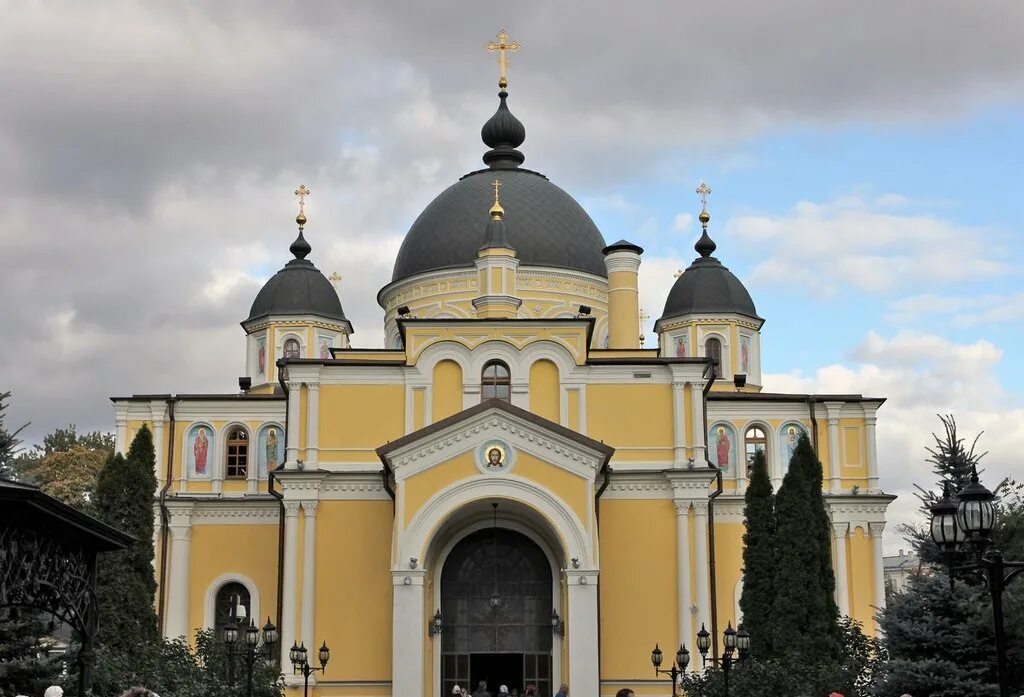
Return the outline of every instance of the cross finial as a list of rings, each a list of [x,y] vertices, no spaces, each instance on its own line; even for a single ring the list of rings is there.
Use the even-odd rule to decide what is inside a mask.
[[[711,188],[702,180],[695,192],[700,196],[702,207],[699,219],[705,232],[710,218],[710,216],[707,211],[707,196],[712,193]]]
[[[679,269],[673,274],[674,278],[678,278],[684,273],[682,269]]]
[[[300,227],[304,226],[306,219],[304,212],[305,199],[310,193],[310,191],[304,184],[294,191],[294,194],[299,198],[299,212],[296,218],[296,220]]]
[[[500,72],[499,87],[503,89],[507,86],[506,71],[509,62],[505,52],[516,52],[521,47],[516,41],[510,41],[508,33],[502,28],[497,35],[497,41],[491,41],[486,46],[487,50],[491,52],[498,52],[497,61],[500,67]]]
[[[335,271],[327,278],[336,289],[342,278],[342,277],[339,273]]]
[[[492,220],[500,220],[503,216],[504,212],[503,208],[500,204],[499,189],[504,184],[497,178],[491,183],[494,190],[494,202],[490,210]]]
[[[639,314],[639,330],[640,334],[639,339],[641,345],[643,345],[645,341],[645,337],[644,326],[646,321],[650,319],[650,315],[641,307]]]

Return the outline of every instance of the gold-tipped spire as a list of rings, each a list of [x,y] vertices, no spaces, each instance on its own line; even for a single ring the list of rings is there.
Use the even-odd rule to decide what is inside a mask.
[[[516,41],[510,41],[508,33],[502,28],[496,36],[497,41],[491,41],[486,45],[486,49],[491,52],[498,52],[497,61],[500,67],[500,72],[499,87],[504,90],[507,86],[506,71],[509,62],[505,52],[516,52],[521,47]]]
[[[711,217],[707,211],[707,196],[711,194],[712,192],[711,188],[702,180],[695,192],[700,195],[702,208],[699,219],[705,232]]]
[[[494,190],[494,202],[489,212],[492,220],[501,220],[504,214],[504,210],[500,203],[499,190],[503,183],[499,179],[495,179],[492,183]]]
[[[293,192],[299,198],[299,211],[296,217],[296,221],[300,228],[303,228],[307,220],[304,213],[305,199],[310,193],[310,190],[303,185],[299,185],[301,186]]]
[[[639,342],[642,347],[645,342],[646,336],[644,329],[646,323],[650,318],[650,316],[642,307],[639,312]]]

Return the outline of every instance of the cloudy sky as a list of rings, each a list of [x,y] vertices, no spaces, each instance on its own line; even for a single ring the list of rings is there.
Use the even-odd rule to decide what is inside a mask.
[[[697,181],[711,184],[712,231],[721,257],[747,284],[766,323],[763,344],[768,389],[851,392],[889,397],[878,422],[883,485],[903,497],[893,508],[891,528],[914,515],[911,483],[930,481],[923,453],[939,412],[954,411],[966,433],[980,432],[991,478],[1021,471],[1024,461],[1024,217],[1020,168],[1024,155],[1024,3],[911,0],[904,2],[521,2],[18,2],[0,2],[0,322],[6,338],[6,359],[0,362],[0,391],[13,390],[11,422],[31,421],[30,440],[62,424],[111,429],[108,394],[233,390],[243,367],[242,320],[260,284],[286,260],[298,183],[311,188],[307,231],[320,269],[342,273],[342,300],[362,346],[382,344],[381,313],[374,300],[407,228],[433,196],[480,162],[479,127],[495,108],[496,65],[482,47],[502,25],[523,45],[510,67],[510,105],[527,127],[526,166],[541,170],[583,202],[609,241],[625,237],[646,247],[641,298],[656,318],[674,273],[694,256]]]

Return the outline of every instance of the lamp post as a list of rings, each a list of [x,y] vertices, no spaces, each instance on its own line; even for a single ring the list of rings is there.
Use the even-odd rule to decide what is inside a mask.
[[[734,663],[748,658],[750,654],[750,647],[751,643],[750,634],[741,626],[738,631],[733,629],[730,622],[723,634],[724,653],[721,657],[707,656],[711,643],[711,636],[703,624],[697,635],[697,647],[702,659],[702,664],[706,665],[709,661],[713,665],[720,665],[723,671],[724,691],[725,697],[729,696],[729,675]]]
[[[1002,598],[1004,586],[1024,570],[1024,562],[1008,562],[992,544],[991,534],[995,526],[994,494],[979,482],[976,465],[972,465],[970,482],[952,498],[948,481],[944,486],[942,498],[931,506],[930,534],[934,542],[942,552],[949,575],[950,588],[952,592],[956,572],[973,576],[984,583],[992,599],[999,693],[1000,697],[1009,697],[1009,683]],[[962,551],[974,551],[976,562],[969,564],[956,564],[956,553]]]
[[[309,676],[318,671],[324,672],[330,656],[330,651],[325,642],[324,642],[318,652],[318,659],[321,667],[313,667],[308,663],[307,654],[307,650],[304,644],[299,645],[294,643],[289,653],[289,657],[293,665],[294,674],[301,674],[304,678],[304,697],[308,697]]]
[[[684,673],[690,658],[690,654],[684,645],[680,645],[675,658],[675,662],[667,669],[662,669],[663,654],[657,643],[651,654],[651,660],[654,667],[656,676],[664,674],[669,675],[672,683],[672,697],[678,697],[677,689],[680,676]]]
[[[239,648],[238,643],[238,626],[229,625],[224,631],[224,641],[227,647],[229,667],[229,684],[233,686],[235,679],[235,654],[240,654],[247,667],[247,697],[253,697],[253,667],[258,658],[265,657],[269,660],[273,655],[273,647],[278,639],[278,631],[269,618],[262,629],[262,645],[260,631],[251,619],[244,633],[244,644]]]

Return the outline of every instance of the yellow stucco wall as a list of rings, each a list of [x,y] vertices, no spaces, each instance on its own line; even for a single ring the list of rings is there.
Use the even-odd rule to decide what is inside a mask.
[[[374,451],[379,446],[404,435],[404,409],[405,389],[403,385],[323,384],[320,391],[319,445],[321,460],[340,459],[363,462],[380,462]]]
[[[538,360],[531,365],[529,379],[529,407],[531,412],[556,423],[560,423],[560,395],[559,372],[557,367],[553,362],[546,360]]]
[[[390,564],[393,505],[391,501],[322,501],[317,514],[316,641],[327,641],[336,659],[329,664],[330,680],[389,680],[391,675],[392,594]]]
[[[637,385],[629,384],[592,384],[587,387],[587,408],[588,436],[612,444],[617,448],[616,457],[626,457],[625,451],[631,446],[654,446],[666,448],[670,458],[673,439],[673,421],[671,385],[665,384]]]
[[[196,525],[192,527],[190,550],[189,620],[192,630],[204,626],[205,601],[207,593],[216,579],[224,574],[241,574],[251,579],[257,585],[260,599],[260,611],[264,622],[267,615],[273,616],[276,611],[278,526],[273,524],[255,525]]]
[[[435,422],[457,413],[463,409],[463,379],[462,368],[458,363],[448,360],[442,360],[434,367],[432,389],[432,410],[431,421]]]
[[[433,495],[450,484],[470,477],[479,473],[474,462],[475,452],[466,452],[447,461],[418,473],[402,481],[399,485],[399,494],[402,498],[405,513],[403,525],[407,526],[414,516]]]
[[[605,500],[600,503],[600,525],[602,566],[600,584],[601,678],[605,680],[638,679],[647,680],[651,678],[650,652],[657,641],[665,649],[677,645],[677,584],[676,563],[673,551],[676,545],[674,504],[669,500]]]
[[[873,607],[877,602],[873,595],[873,569],[872,540],[870,536],[866,534],[863,528],[858,527],[852,533],[848,543],[850,548],[850,606],[851,616],[862,624],[867,633],[874,634],[874,615],[875,611]]]

